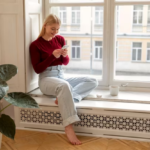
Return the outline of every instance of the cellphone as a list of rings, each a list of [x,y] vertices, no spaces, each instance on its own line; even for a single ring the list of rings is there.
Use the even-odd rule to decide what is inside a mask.
[[[69,45],[65,45],[60,49],[65,49],[69,47]]]

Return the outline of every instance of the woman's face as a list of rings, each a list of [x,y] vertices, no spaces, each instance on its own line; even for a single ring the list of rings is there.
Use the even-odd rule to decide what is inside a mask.
[[[59,24],[53,24],[49,25],[45,25],[45,34],[46,34],[50,37],[56,37],[54,36],[58,33],[60,26]]]

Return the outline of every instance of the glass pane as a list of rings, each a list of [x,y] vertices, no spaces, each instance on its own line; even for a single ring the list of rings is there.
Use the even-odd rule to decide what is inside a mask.
[[[102,46],[102,42],[100,41],[95,41],[95,46]]]
[[[149,53],[147,50],[150,46],[149,38],[150,36],[150,32],[147,31],[147,21],[148,17],[147,17],[149,5],[142,5],[143,10],[138,10],[138,12],[137,18],[139,18],[139,14],[142,19],[142,21],[141,26],[136,25],[139,27],[137,29],[133,24],[133,17],[135,17],[134,13],[135,9],[134,5],[118,5],[119,9],[119,14],[118,21],[119,27],[117,25],[117,19],[116,22],[116,29],[117,27],[120,29],[115,31],[116,33],[116,43],[118,40],[118,46],[114,47],[114,50],[118,50],[117,55],[117,61],[115,61],[115,80],[132,81],[150,81],[150,62],[146,60],[148,60],[150,56],[149,57]],[[141,13],[139,13],[139,12],[143,12]],[[116,9],[117,11],[117,6]]]
[[[133,12],[133,23],[136,24],[137,22],[137,12]]]
[[[98,58],[98,48],[95,48],[95,58]]]
[[[79,0],[49,0],[49,2],[54,3],[75,3],[79,2],[77,3],[81,2],[83,3],[86,2],[84,3],[89,2],[104,2],[104,0],[81,0],[83,1]]]
[[[136,49],[133,49],[132,54],[132,60],[136,60]]]
[[[143,6],[141,5],[135,5],[134,8],[134,10],[143,10]]]
[[[68,53],[70,60],[68,65],[67,66],[63,66],[66,75],[77,76],[84,76],[86,75],[91,76],[100,80],[102,79],[102,75],[103,67],[102,69],[103,63],[102,65],[103,61],[98,61],[94,58],[97,58],[97,60],[100,56],[102,60],[102,52],[99,52],[99,57],[98,54],[98,50],[95,55],[95,41],[99,41],[97,45],[100,45],[96,48],[103,48],[102,41],[103,41],[103,19],[99,14],[99,20],[101,20],[102,24],[96,24],[95,21],[95,11],[101,11],[103,14],[103,8],[99,7],[99,10],[96,10],[96,7],[90,6],[84,6],[80,7],[65,7],[66,17],[66,25],[65,23],[66,30],[62,30],[61,27],[58,34],[62,35],[67,41],[67,45],[69,45],[68,52]],[[59,13],[60,7],[52,7],[49,9],[49,13],[53,13],[59,16]],[[65,10],[60,10],[63,11]]]
[[[143,13],[141,12],[139,12],[139,16],[138,20],[140,21],[137,22],[142,23],[142,20],[143,16],[142,18]]]
[[[102,48],[100,48],[100,59],[102,59]]]
[[[75,47],[72,47],[72,58],[75,58]]]
[[[80,49],[81,48],[77,47],[77,58],[80,58]]]
[[[150,50],[148,50],[147,53],[147,59],[149,62],[150,58]]]
[[[135,48],[143,47],[142,46],[142,44],[137,42],[135,43],[134,41],[133,46]]]
[[[141,60],[141,49],[138,49],[138,56],[137,60]]]

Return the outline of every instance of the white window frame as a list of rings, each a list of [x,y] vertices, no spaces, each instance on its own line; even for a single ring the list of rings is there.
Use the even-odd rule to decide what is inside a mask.
[[[94,41],[94,60],[102,60],[102,58],[100,58],[100,53],[102,50],[102,55],[103,53],[103,41]],[[97,47],[98,49],[98,58],[95,57],[96,49]],[[100,46],[96,46],[96,42],[102,42],[102,45]]]
[[[67,23],[67,10],[66,9],[64,10],[60,10],[59,8],[59,13],[61,21],[62,26],[63,25],[66,25]],[[64,13],[66,13],[66,22],[64,22]],[[65,8],[66,8],[66,7],[65,6]],[[61,14],[61,15],[60,16],[60,14]]]
[[[49,14],[49,10],[51,7],[62,6],[68,7],[81,6],[79,7],[86,6],[103,6],[104,8],[103,36],[103,63],[102,68],[103,66],[102,75],[102,80],[99,81],[99,84],[100,88],[105,88],[103,89],[110,87],[108,86],[114,84],[120,86],[120,90],[134,90],[143,91],[147,90],[150,86],[150,80],[149,82],[139,81],[125,80],[121,80],[121,81],[116,79],[115,76],[116,68],[115,70],[116,61],[115,57],[116,55],[115,51],[116,33],[116,28],[115,30],[116,23],[115,25],[116,6],[136,5],[150,5],[150,1],[146,0],[142,1],[137,0],[131,1],[133,0],[128,1],[124,1],[106,0],[103,2],[82,2],[82,1],[79,3],[73,2],[75,3],[64,3],[66,2],[58,3],[49,3],[49,0],[45,0],[46,2],[45,6],[46,10],[45,16],[47,16]],[[129,84],[125,87],[124,87],[121,85],[125,84],[127,83]]]
[[[73,10],[71,7],[71,24],[74,25],[80,25],[80,20],[81,22],[80,18],[79,19],[79,23],[76,21],[78,20],[77,13],[79,13],[79,17],[82,17],[81,16],[80,12],[80,8],[79,10]],[[75,15],[75,21],[74,19],[75,22],[73,24],[72,18],[73,18],[72,14],[74,11]]]
[[[72,40],[71,43],[71,59],[75,60],[73,59],[77,60],[80,60],[81,58],[81,41],[77,40]],[[72,58],[72,48],[75,47],[75,58]],[[79,41],[79,46],[74,46],[73,43],[72,45],[73,41]],[[77,56],[77,48],[80,48],[80,57],[78,59]]]
[[[142,27],[143,23],[143,10],[134,10],[134,5],[133,8],[133,18],[134,16],[134,12],[138,13],[137,14],[137,18],[136,19],[137,23],[133,23],[133,22],[132,20],[133,26],[135,26],[139,25],[137,26],[141,25]],[[139,19],[138,21],[139,17],[139,13],[142,12],[142,23],[139,23]]]
[[[138,51],[140,48],[141,52],[141,59],[142,59],[142,42],[136,42],[132,42],[132,48],[131,52],[132,50],[131,61],[134,62],[141,62],[141,60],[138,60],[137,59],[138,55]],[[133,55],[133,49],[137,50],[136,51],[136,60],[134,60],[132,59]],[[141,47],[133,47],[133,44],[136,43],[141,43]]]

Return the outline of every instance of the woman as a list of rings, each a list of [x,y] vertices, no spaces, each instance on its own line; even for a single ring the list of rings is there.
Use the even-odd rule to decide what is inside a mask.
[[[41,32],[39,36],[36,40],[31,43],[30,48],[31,61],[34,69],[37,74],[39,74],[39,87],[42,93],[46,94],[47,95],[52,95],[56,96],[56,100],[55,103],[58,104],[59,109],[63,120],[63,125],[65,128],[65,132],[67,136],[68,139],[72,144],[77,145],[81,144],[81,143],[77,138],[73,129],[72,124],[80,121],[79,117],[77,116],[77,112],[73,101],[78,102],[82,100],[82,98],[86,97],[93,89],[97,87],[98,83],[96,79],[90,78],[81,77],[77,78],[64,78],[63,70],[62,69],[62,65],[67,65],[69,62],[68,52],[67,49],[63,50],[61,49],[65,44],[65,40],[62,36],[58,35],[56,35],[58,32],[61,24],[60,20],[56,15],[50,14],[46,19],[43,25]]]

